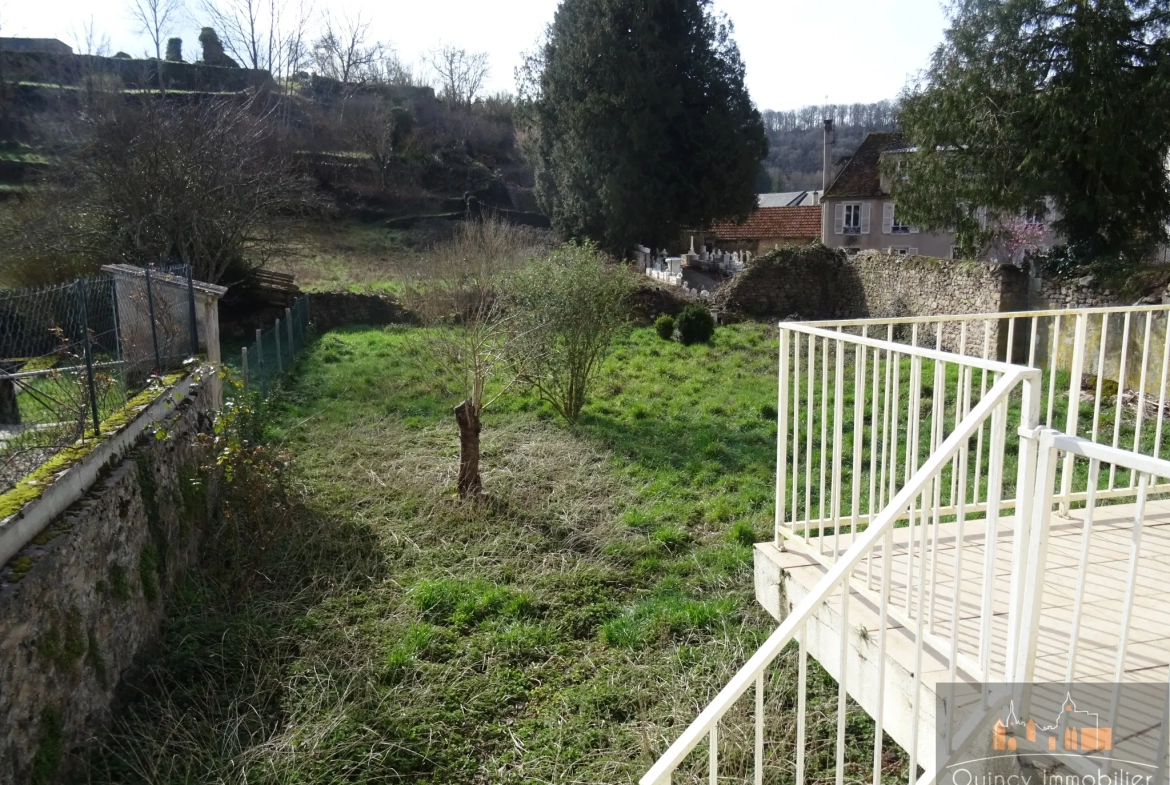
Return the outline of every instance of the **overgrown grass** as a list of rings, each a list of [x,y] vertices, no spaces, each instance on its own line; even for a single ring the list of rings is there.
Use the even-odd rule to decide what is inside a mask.
[[[689,347],[660,341],[649,328],[633,332],[606,362],[599,390],[573,429],[532,396],[519,395],[486,415],[483,436],[485,500],[467,505],[453,497],[458,446],[451,402],[412,360],[405,329],[339,331],[325,336],[307,351],[276,403],[267,436],[295,454],[299,510],[292,530],[262,562],[250,595],[236,601],[224,578],[240,559],[214,531],[207,536],[203,564],[171,606],[163,642],[134,685],[138,689],[89,766],[92,783],[628,782],[636,779],[712,698],[774,626],[752,600],[750,543],[769,531],[775,440],[774,330],[754,324],[719,329],[713,344]],[[792,781],[796,657],[789,651],[768,676],[768,782]],[[827,783],[833,776],[836,687],[810,660],[808,780]],[[744,778],[751,768],[750,699],[735,709],[721,727],[722,774]],[[849,723],[848,779],[869,781],[873,727],[864,714],[854,710]],[[676,783],[705,777],[706,754],[699,749]],[[889,775],[905,768],[905,758],[889,743]]]

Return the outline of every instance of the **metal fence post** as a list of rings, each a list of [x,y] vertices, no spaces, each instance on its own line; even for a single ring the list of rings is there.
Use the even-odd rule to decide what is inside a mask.
[[[295,359],[296,347],[294,339],[292,314],[290,308],[286,307],[285,309],[287,334],[290,356],[290,367]]]
[[[91,343],[90,339],[85,287],[85,278],[76,280],[75,288],[79,304],[82,323],[82,338],[87,374],[87,379],[91,411],[95,434],[100,436],[99,414],[95,383]]]
[[[257,363],[260,376],[260,389],[262,398],[266,398],[267,390],[267,376],[264,359],[262,339],[262,330],[258,327],[256,330]]]
[[[283,367],[281,353],[280,330],[280,319],[277,317],[274,328],[274,333],[276,353],[276,362],[278,375],[283,374]]]
[[[242,370],[242,377],[245,393],[248,392],[249,384],[248,348],[243,346],[241,350]]]
[[[193,284],[193,266],[188,264],[186,268],[187,274],[187,281],[189,312],[189,324],[191,348],[191,352],[192,358],[198,354],[198,333],[196,311],[196,307]]]
[[[149,314],[153,347],[156,363],[156,373],[162,374],[162,369],[161,354],[159,348],[156,320],[151,278],[150,266],[145,267],[145,275],[148,303],[148,310]]]

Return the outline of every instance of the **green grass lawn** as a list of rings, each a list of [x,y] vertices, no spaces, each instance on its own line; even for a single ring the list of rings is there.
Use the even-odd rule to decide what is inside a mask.
[[[484,501],[466,505],[453,497],[458,447],[451,400],[413,360],[410,329],[355,329],[325,334],[305,352],[285,389],[274,401],[267,436],[293,456],[297,511],[292,529],[255,568],[213,530],[202,563],[172,601],[162,643],[134,683],[138,690],[89,764],[92,783],[630,782],[644,773],[775,626],[752,599],[751,542],[770,536],[775,450],[775,329],[748,324],[718,329],[713,345],[684,347],[639,328],[616,347],[579,425],[569,427],[530,394],[509,397],[485,416],[483,437]],[[792,781],[796,657],[790,650],[772,669],[768,691],[768,782]],[[836,686],[811,660],[809,782],[830,782],[833,775]],[[750,694],[722,726],[723,775],[745,777],[751,769]],[[847,779],[870,781],[873,728],[865,714],[850,715]],[[222,575],[257,570],[247,596],[236,596]],[[676,783],[705,777],[706,755],[700,748]],[[889,776],[905,770],[905,758],[889,743]]]

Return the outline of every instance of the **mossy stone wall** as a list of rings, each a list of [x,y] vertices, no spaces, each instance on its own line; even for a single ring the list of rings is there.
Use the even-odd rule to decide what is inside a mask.
[[[167,596],[196,556],[199,537],[217,498],[217,477],[200,469],[204,459],[196,443],[196,434],[209,426],[210,395],[191,394],[162,424],[166,437],[160,439],[149,430],[88,492],[21,552],[0,569],[0,727],[6,728],[0,752],[0,785],[59,782],[69,775],[78,758],[74,753],[108,720],[115,687],[135,657],[159,632]]]

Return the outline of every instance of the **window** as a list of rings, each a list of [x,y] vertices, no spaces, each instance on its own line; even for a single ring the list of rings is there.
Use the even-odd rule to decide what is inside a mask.
[[[883,221],[882,230],[884,234],[918,234],[917,228],[905,223],[896,216],[896,210],[894,202],[885,202],[883,205]]]
[[[1045,205],[1040,207],[1023,211],[1025,223],[1029,226],[1041,226],[1045,224],[1047,216],[1047,209]]]
[[[834,233],[838,235],[869,235],[872,203],[866,202],[851,202],[849,203],[837,203],[834,207]]]
[[[845,204],[845,218],[843,226],[843,230],[845,234],[859,234],[861,226],[861,203]]]
[[[900,256],[918,256],[918,248],[914,247],[890,247],[887,249],[889,254]]]

